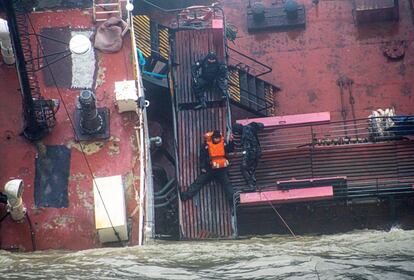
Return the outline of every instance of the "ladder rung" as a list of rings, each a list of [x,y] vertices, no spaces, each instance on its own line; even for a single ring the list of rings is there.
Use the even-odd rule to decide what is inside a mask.
[[[100,4],[95,4],[96,7],[102,7],[113,6],[117,6],[120,4],[116,3],[104,3]]]
[[[96,11],[95,14],[107,14],[116,13],[120,13],[120,11],[118,10],[114,10],[110,11]]]

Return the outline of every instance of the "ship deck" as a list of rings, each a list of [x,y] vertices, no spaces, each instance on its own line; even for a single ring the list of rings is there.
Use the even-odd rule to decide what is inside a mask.
[[[373,110],[393,107],[398,115],[414,115],[414,110],[412,94],[414,85],[413,26],[411,9],[408,2],[400,2],[400,20],[396,22],[383,22],[357,26],[353,20],[353,1],[321,1],[317,4],[301,1],[306,7],[306,29],[277,32],[271,31],[248,34],[246,22],[246,1],[223,0],[223,5],[227,20],[238,28],[237,39],[231,46],[253,58],[268,64],[274,70],[260,78],[282,89],[274,95],[277,116],[309,113],[330,112],[332,122],[342,121],[344,117],[348,120],[366,118]],[[20,136],[23,123],[16,71],[14,67],[0,64],[0,93],[3,99],[0,109],[0,158],[0,187],[11,178],[22,178],[25,182],[24,200],[34,227],[36,249],[83,249],[102,246],[99,242],[95,228],[92,183],[92,175],[75,141],[68,115],[62,106],[57,115],[57,124],[52,133],[40,142],[37,147]],[[127,212],[132,231],[129,245],[137,244],[138,234],[137,196],[139,178],[136,174],[140,166],[134,133],[136,114],[118,114],[114,102],[114,81],[135,79],[132,67],[130,42],[126,38],[121,52],[114,54],[97,54],[97,92],[98,106],[107,106],[111,112],[111,137],[108,141],[89,143],[87,158],[95,177],[122,175],[125,183],[127,203]],[[64,145],[71,150],[70,174],[68,190],[69,204],[67,208],[36,207],[34,201],[35,161],[38,149],[45,145]],[[223,192],[213,184],[204,188],[200,194],[200,199],[180,204],[182,237],[192,239],[231,236],[229,207],[224,203]],[[224,119],[211,121],[209,113],[184,110],[177,115],[179,154],[181,171],[179,180],[183,191],[196,176],[198,150],[203,129],[212,129],[214,125],[224,127]],[[70,27],[75,30],[93,28],[91,9],[31,13],[31,18],[37,32],[45,28]],[[6,218],[0,225],[0,249],[31,250],[30,230],[27,223],[17,224]],[[278,173],[276,179],[308,178],[314,176],[311,169],[306,175],[296,176],[303,170],[298,163],[305,165],[309,158],[308,149],[302,148],[299,160],[293,152],[288,155],[295,159],[293,164],[286,166],[282,154],[277,151],[267,158],[271,163],[267,170],[258,170],[259,179],[269,175],[267,171],[277,166],[281,169],[292,167],[292,173],[285,175]],[[61,99],[71,116],[75,108],[75,98],[80,90],[46,86],[43,74],[39,71],[38,76],[43,95],[48,98]],[[403,154],[411,166],[403,176],[413,178],[411,161],[412,145],[406,142],[402,145],[389,144],[398,151],[395,156],[386,144],[382,145],[387,161],[375,172],[387,174],[400,168],[392,159],[398,155],[400,146],[408,145]],[[181,35],[181,68],[188,67],[210,47],[197,42],[199,49],[188,51],[185,47],[190,41],[186,41],[185,30]],[[275,222],[275,215],[269,207],[266,213],[247,212],[246,221],[263,220],[266,225],[256,229],[265,234],[270,227],[284,228]],[[405,58],[399,61],[390,61],[383,54],[384,47],[393,42],[402,42],[405,47]],[[347,97],[343,106],[337,81],[342,77],[352,78],[353,108]],[[307,205],[297,208],[290,206],[280,213],[297,228],[306,228],[297,217],[301,216]],[[183,69],[175,86],[184,90],[188,98],[190,85],[189,74]],[[339,165],[317,170],[321,176],[337,176],[336,171],[344,167],[339,162],[334,160]],[[238,187],[244,182],[235,170],[231,177]],[[373,213],[378,210],[374,204],[358,210]],[[404,206],[407,211],[406,220],[411,219],[412,202]],[[346,161],[347,167],[354,172],[361,172],[353,164]],[[240,226],[247,232],[252,229],[252,224],[246,223]],[[191,122],[196,117],[207,121],[201,125]],[[330,212],[322,206],[314,215]],[[330,218],[324,216],[324,221],[314,224],[315,230]],[[359,165],[376,162],[369,157]],[[162,16],[165,27],[171,18]],[[233,121],[244,115],[239,112],[233,116]],[[381,213],[387,215],[388,208],[382,208]],[[351,220],[352,216],[344,210],[346,218]],[[369,222],[374,227],[375,218]],[[267,6],[272,1],[263,1]],[[358,154],[358,147],[352,152]],[[319,164],[323,165],[324,157]]]
[[[2,101],[0,105],[0,191],[6,182],[12,178],[22,178],[25,184],[23,199],[33,226],[35,247],[39,250],[52,249],[68,249],[77,250],[101,247],[95,227],[94,204],[92,177],[101,177],[122,175],[126,192],[127,213],[131,231],[128,244],[135,245],[138,241],[138,228],[137,201],[139,186],[139,156],[135,137],[136,113],[126,113],[120,114],[115,106],[114,81],[135,80],[131,52],[131,42],[128,35],[124,37],[122,51],[112,54],[106,54],[96,51],[96,94],[98,107],[107,107],[110,111],[110,139],[105,141],[91,141],[83,144],[90,170],[76,140],[70,123],[75,107],[75,100],[79,93],[78,89],[50,86],[46,86],[42,70],[37,73],[42,95],[46,98],[61,99],[60,109],[56,115],[57,123],[51,133],[35,146],[20,135],[23,124],[21,98],[15,66],[0,64],[0,94]],[[43,207],[36,207],[34,199],[35,161],[40,149],[45,145],[62,145],[68,147],[71,154],[68,189],[68,206],[63,208]],[[30,18],[38,34],[45,28],[68,28],[72,30],[93,30],[92,17],[92,9],[74,9],[71,10],[50,11],[31,13]],[[7,217],[0,225],[0,249],[28,251],[32,250],[32,244],[28,222],[16,223]],[[33,37],[32,46],[36,51],[36,41]],[[36,52],[32,55],[36,58]],[[56,76],[62,75],[56,72]]]
[[[355,23],[353,16],[353,3],[349,1],[321,1],[317,4],[301,1],[306,7],[306,28],[282,32],[268,31],[251,34],[247,32],[245,1],[223,1],[226,20],[238,28],[237,39],[230,46],[247,55],[270,66],[274,70],[260,78],[282,89],[274,95],[274,102],[277,106],[275,112],[279,116],[312,113],[329,112],[332,125],[344,120],[352,127],[351,120],[368,118],[372,111],[379,109],[394,108],[398,115],[413,115],[414,102],[412,98],[414,63],[412,53],[413,31],[412,14],[408,3],[400,2],[400,20],[359,25]],[[276,187],[277,180],[284,180],[339,176],[346,176],[352,192],[357,191],[358,200],[365,200],[369,205],[370,194],[361,194],[360,189],[373,182],[387,185],[390,178],[397,181],[396,186],[403,186],[408,198],[412,193],[411,187],[414,177],[412,166],[413,142],[409,141],[372,144],[354,144],[335,147],[294,147],[295,138],[303,136],[309,128],[298,125],[297,131],[277,130],[271,135],[263,141],[263,157],[257,168],[258,188]],[[371,219],[378,224],[352,221],[353,209],[343,205],[343,201],[333,200],[327,204],[317,205],[304,203],[280,208],[280,213],[300,232],[314,233],[326,226],[331,217],[322,213],[335,204],[344,222],[343,227],[331,228],[326,232],[334,232],[338,229],[347,230],[366,226],[380,228],[389,221],[377,217]],[[240,229],[247,234],[275,232],[285,233],[284,225],[275,220],[276,216],[269,204],[260,205],[267,210],[242,209],[237,217]],[[206,216],[183,211],[181,218],[185,238],[193,239],[220,236],[217,232],[225,232],[230,223],[212,220]],[[391,61],[383,53],[384,48],[393,42],[402,42],[405,47],[405,58],[399,61]],[[233,164],[229,169],[231,180],[236,189],[243,189],[245,184],[239,170],[240,154],[232,155]],[[195,205],[199,204],[203,212],[221,213],[220,208],[206,202],[212,187],[206,186],[194,201]],[[380,203],[378,209],[392,209],[406,225],[413,226],[408,217],[412,211],[403,207],[401,211],[386,203]],[[310,222],[299,226],[297,217],[289,212],[305,216],[303,211],[310,206],[320,219],[313,220],[312,215],[308,216]],[[351,92],[344,90],[344,99],[341,103],[341,90],[338,85],[339,79],[349,79],[353,81]],[[197,171],[197,158],[193,152],[190,165],[179,170],[184,173]],[[244,112],[232,113],[233,121],[252,115]],[[358,211],[376,212],[375,207],[363,206]],[[200,52],[201,48],[191,46],[189,55]],[[190,143],[185,149],[196,151],[197,145]],[[200,237],[199,229],[214,233]],[[186,83],[188,79],[182,77],[176,81],[179,85]],[[165,16],[162,23],[168,26],[168,20]],[[178,140],[185,139],[186,135],[178,135]],[[291,147],[283,149],[283,143],[287,143]],[[320,133],[321,139],[330,135]],[[309,144],[313,140],[309,130]],[[270,7],[271,1],[262,1]],[[178,121],[178,126],[183,125],[184,121]],[[179,151],[179,158],[186,154]],[[183,94],[178,89],[175,94]],[[347,129],[341,128],[346,135]],[[188,115],[187,120],[194,119]]]

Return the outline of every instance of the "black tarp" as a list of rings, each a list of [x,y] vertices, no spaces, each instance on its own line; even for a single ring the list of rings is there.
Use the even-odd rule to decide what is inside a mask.
[[[35,162],[36,167],[35,176],[35,190],[34,188],[35,203],[36,207],[46,207],[63,208],[68,207],[68,183],[70,168],[70,149],[62,145],[49,145],[44,152],[39,152]]]

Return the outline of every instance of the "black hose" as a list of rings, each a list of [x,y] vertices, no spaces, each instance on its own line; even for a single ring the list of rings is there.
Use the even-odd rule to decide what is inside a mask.
[[[10,214],[10,212],[8,212],[0,219],[0,223],[3,222],[4,219],[7,218]]]
[[[35,234],[35,233],[33,229],[32,223],[28,214],[27,212],[26,214],[26,218],[28,222],[30,230],[32,246],[32,250],[35,251],[36,251]]]

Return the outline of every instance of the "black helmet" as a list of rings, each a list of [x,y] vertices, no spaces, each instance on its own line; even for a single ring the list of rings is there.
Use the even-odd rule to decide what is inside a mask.
[[[206,58],[210,60],[216,60],[217,58],[217,56],[215,52],[211,51],[207,54]]]
[[[264,129],[264,124],[259,122],[253,122],[249,124],[251,127],[257,131],[260,131]]]
[[[212,138],[220,138],[221,136],[220,130],[214,130],[212,136]]]
[[[238,123],[234,123],[232,127],[232,129],[233,133],[238,134],[242,134],[243,130],[243,125]]]

